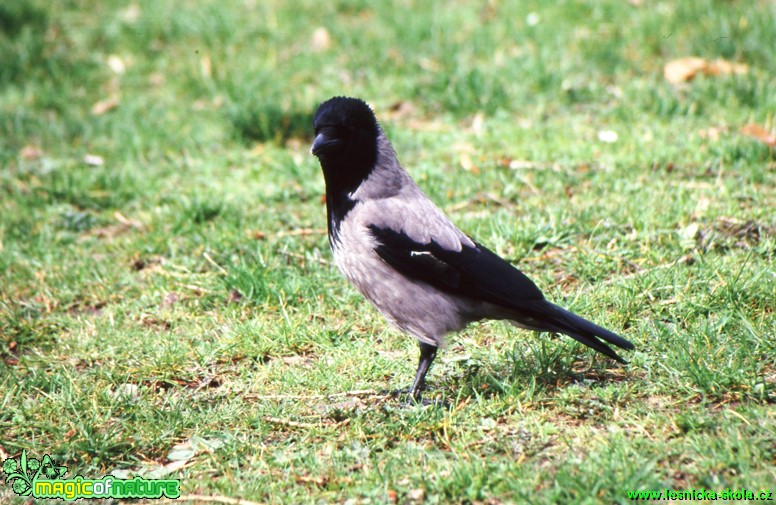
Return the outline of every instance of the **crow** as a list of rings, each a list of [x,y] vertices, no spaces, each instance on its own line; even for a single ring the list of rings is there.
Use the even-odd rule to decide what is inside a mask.
[[[419,340],[420,357],[414,381],[409,390],[410,398],[420,400],[427,373],[446,334],[460,330],[471,322],[486,319],[507,320],[520,327],[537,331],[563,333],[617,361],[625,363],[606,343],[625,349],[634,349],[632,343],[616,334],[546,300],[539,288],[524,274],[499,256],[459,230],[441,210],[426,196],[400,164],[390,143],[369,105],[361,99],[337,96],[321,103],[314,116],[314,140],[310,151],[320,162],[325,182],[328,238],[335,262],[348,281],[394,325]]]

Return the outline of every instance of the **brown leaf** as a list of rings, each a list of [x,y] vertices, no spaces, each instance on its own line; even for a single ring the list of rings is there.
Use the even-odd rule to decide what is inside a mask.
[[[664,67],[664,78],[672,84],[677,84],[690,81],[700,73],[709,76],[714,76],[740,74],[744,74],[748,72],[748,65],[740,63],[731,62],[723,59],[719,59],[712,61],[697,57],[686,57],[673,60],[667,63]]]
[[[27,160],[33,160],[41,158],[44,154],[42,150],[36,147],[31,145],[27,145],[22,148],[19,153],[20,158]]]
[[[120,102],[118,96],[113,96],[106,99],[97,102],[92,106],[91,111],[92,115],[101,115],[114,109],[118,106]]]
[[[305,484],[309,483],[314,484],[319,487],[324,487],[327,482],[327,478],[324,476],[317,477],[301,475],[296,477],[296,482],[300,484]]]
[[[776,136],[761,126],[756,124],[751,123],[744,126],[740,130],[742,134],[749,136],[758,140],[773,148],[776,147]]]
[[[747,74],[749,67],[745,64],[732,62],[722,59],[718,59],[707,64],[707,68],[704,70],[706,74],[715,76],[720,75]]]
[[[694,57],[687,57],[669,61],[664,67],[664,78],[672,84],[676,84],[692,80],[707,64],[705,59]]]

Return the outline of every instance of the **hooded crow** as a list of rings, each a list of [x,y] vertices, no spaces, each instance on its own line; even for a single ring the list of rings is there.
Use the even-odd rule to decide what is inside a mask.
[[[357,98],[335,97],[321,103],[314,117],[315,138],[310,151],[319,159],[325,181],[329,242],[337,265],[349,282],[392,323],[419,340],[420,358],[415,379],[408,393],[417,401],[425,386],[425,377],[446,334],[460,330],[471,322],[484,319],[508,320],[516,325],[530,330],[563,333],[617,361],[625,363],[606,343],[625,349],[635,348],[631,342],[546,300],[535,284],[515,267],[459,230],[439,208],[426,196],[399,163],[392,147],[369,105]]]

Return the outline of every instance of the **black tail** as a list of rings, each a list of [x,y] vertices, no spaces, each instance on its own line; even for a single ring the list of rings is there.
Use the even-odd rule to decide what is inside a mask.
[[[541,307],[537,307],[533,315],[535,321],[540,322],[540,324],[535,325],[545,331],[551,331],[565,334],[605,355],[622,363],[628,363],[623,359],[605,343],[611,344],[620,348],[630,350],[634,349],[634,344],[616,334],[546,300],[541,300]]]

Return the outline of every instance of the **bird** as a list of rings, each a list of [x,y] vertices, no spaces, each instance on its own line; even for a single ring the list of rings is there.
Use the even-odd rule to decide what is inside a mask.
[[[426,376],[447,334],[459,331],[472,322],[486,319],[505,320],[529,330],[564,334],[621,363],[627,363],[607,343],[628,351],[635,348],[630,341],[547,300],[535,283],[510,263],[458,229],[439,207],[431,201],[399,163],[395,151],[370,106],[360,98],[336,96],[320,103],[313,117],[314,138],[310,151],[319,161],[324,176],[328,239],[335,263],[349,282],[394,326],[418,340],[420,355],[414,380],[408,391],[410,399],[418,402],[426,385]]]

